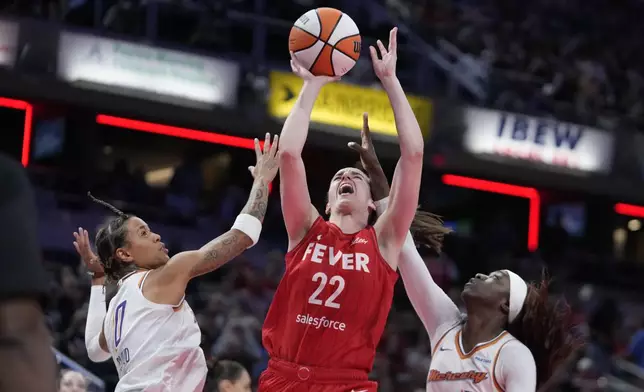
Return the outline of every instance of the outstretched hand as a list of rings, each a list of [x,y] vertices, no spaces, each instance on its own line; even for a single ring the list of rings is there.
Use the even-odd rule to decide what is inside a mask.
[[[389,196],[389,185],[376,153],[369,128],[368,119],[368,113],[363,113],[363,125],[361,133],[361,144],[353,142],[348,143],[349,148],[355,151],[359,154],[361,162],[371,181],[371,191],[373,200],[377,201]]]
[[[269,182],[271,182],[275,177],[279,168],[279,153],[278,149],[279,139],[279,135],[274,135],[272,143],[271,142],[271,134],[266,132],[263,152],[260,146],[259,140],[255,138],[254,143],[257,162],[255,166],[251,166],[248,168],[254,179],[260,177]]]
[[[340,80],[339,76],[335,77],[327,76],[316,76],[311,73],[296,57],[293,52],[290,52],[291,60],[290,62],[293,73],[300,77],[305,81],[311,81],[318,82],[323,85],[327,83]]]
[[[83,263],[89,271],[98,274],[104,274],[104,270],[97,255],[92,251],[89,238],[88,231],[83,229],[82,227],[79,227],[77,232],[73,232],[75,240],[73,244]]]
[[[396,76],[397,50],[397,27],[395,27],[390,31],[388,48],[385,47],[381,40],[377,41],[378,50],[380,51],[380,59],[376,50],[373,46],[369,46],[370,53],[372,60],[374,71],[377,76],[381,81],[385,78]]]
[[[349,148],[355,151],[360,155],[360,159],[363,166],[367,171],[380,166],[380,164],[372,140],[368,122],[368,114],[363,112],[363,126],[361,132],[361,144],[353,142],[348,143]]]

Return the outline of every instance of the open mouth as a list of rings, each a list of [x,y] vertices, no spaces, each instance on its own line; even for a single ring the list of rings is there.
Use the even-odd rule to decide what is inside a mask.
[[[353,194],[355,191],[353,185],[349,183],[342,183],[344,184],[340,184],[338,192],[341,196]]]

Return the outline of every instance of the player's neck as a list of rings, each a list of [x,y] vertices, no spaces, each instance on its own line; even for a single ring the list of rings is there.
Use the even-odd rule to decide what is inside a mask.
[[[504,326],[500,323],[496,322],[498,315],[496,314],[487,314],[486,310],[479,309],[475,312],[468,312],[466,321],[462,328],[461,336],[463,348],[465,352],[469,352],[478,344],[491,341],[504,331]]]
[[[366,220],[359,217],[354,214],[341,214],[335,213],[330,215],[329,221],[339,227],[342,232],[346,234],[353,234],[358,232],[366,227]]]

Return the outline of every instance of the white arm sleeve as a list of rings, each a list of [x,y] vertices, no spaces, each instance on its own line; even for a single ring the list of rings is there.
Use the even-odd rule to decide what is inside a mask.
[[[526,346],[515,340],[513,340],[504,345],[497,361],[494,371],[497,382],[504,388],[505,392],[532,392],[536,390],[536,365],[532,354]]]
[[[111,355],[103,350],[100,345],[100,335],[102,331],[104,319],[106,315],[106,309],[104,287],[97,285],[92,285],[91,290],[85,332],[85,344],[89,359],[94,362],[102,362],[111,358]]]
[[[445,292],[434,282],[424,261],[416,249],[411,233],[408,232],[401,252],[398,266],[404,285],[407,294],[413,307],[426,329],[432,342],[440,338],[443,332],[460,321],[460,313],[458,308]],[[388,197],[375,203],[377,215],[380,215],[387,207]]]

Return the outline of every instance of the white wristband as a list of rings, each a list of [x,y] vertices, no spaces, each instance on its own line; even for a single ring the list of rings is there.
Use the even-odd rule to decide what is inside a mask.
[[[249,248],[255,245],[259,239],[262,228],[262,224],[260,220],[253,216],[248,214],[239,214],[236,219],[232,227],[232,228],[240,231],[250,237],[253,243]]]
[[[386,197],[382,199],[374,202],[374,204],[376,208],[376,212],[379,217],[387,209],[389,201],[389,197]]]

